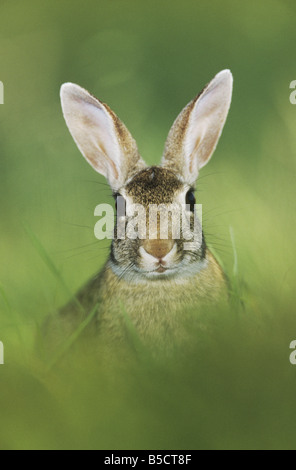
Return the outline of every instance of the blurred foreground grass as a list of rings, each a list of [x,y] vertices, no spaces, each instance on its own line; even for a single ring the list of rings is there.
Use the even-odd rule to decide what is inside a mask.
[[[242,4],[231,0],[206,2],[166,0],[142,2],[102,1],[87,0],[82,10],[80,2],[53,1],[49,3],[27,0],[26,5],[30,12],[24,22],[24,6],[17,1],[3,2],[0,7],[2,24],[0,36],[1,77],[5,90],[5,104],[0,106],[0,210],[1,214],[0,273],[0,337],[5,349],[5,365],[0,367],[0,449],[55,448],[152,449],[231,448],[296,448],[295,416],[296,368],[289,363],[289,344],[296,336],[295,301],[295,247],[296,217],[295,189],[296,107],[289,102],[289,83],[296,78],[291,52],[295,44],[295,4],[291,1],[264,0]],[[207,329],[199,327],[199,312],[192,312],[193,322],[189,329],[194,346],[175,351],[171,359],[139,354],[126,360],[107,361],[82,346],[49,369],[34,350],[34,338],[48,312],[56,310],[95,272],[101,268],[108,253],[108,243],[93,240],[94,208],[98,203],[112,201],[104,179],[92,172],[75,148],[62,118],[58,96],[59,87],[64,80],[77,82],[108,103],[126,123],[137,140],[144,158],[153,165],[159,162],[166,134],[179,111],[218,71],[227,67],[232,69],[235,84],[232,108],[221,141],[211,162],[202,172],[197,191],[198,202],[203,204],[203,224],[208,242],[222,261],[233,285],[234,303],[228,310],[205,311],[201,318]],[[28,232],[33,233],[45,248],[43,252],[38,251]]]
[[[1,421],[0,440],[2,449],[192,449],[295,449],[295,408],[296,372],[289,362],[289,347],[291,332],[295,330],[295,320],[288,305],[281,304],[281,312],[267,302],[265,312],[253,305],[239,312],[235,309],[227,311],[204,312],[201,317],[208,329],[200,329],[193,323],[190,328],[193,345],[178,350],[168,359],[160,356],[156,359],[141,350],[128,356],[117,350],[119,356],[108,361],[103,353],[95,355],[91,347],[71,350],[49,370],[43,362],[28,350],[26,343],[13,348],[13,356],[8,345],[9,359],[1,371],[1,396],[0,405]]]

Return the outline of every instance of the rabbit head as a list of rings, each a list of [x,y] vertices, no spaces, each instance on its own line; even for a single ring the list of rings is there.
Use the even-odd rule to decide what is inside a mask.
[[[214,77],[204,90],[183,109],[172,126],[167,139],[161,165],[148,167],[141,157],[135,141],[128,130],[111,109],[79,86],[71,83],[64,84],[61,89],[61,99],[64,116],[70,132],[82,154],[95,170],[107,178],[117,202],[118,213],[117,220],[125,230],[125,236],[119,236],[117,223],[109,261],[110,266],[115,274],[131,282],[175,278],[181,280],[198,272],[207,263],[205,239],[195,210],[194,190],[200,169],[206,165],[215,149],[223,128],[230,106],[232,91],[232,73],[228,70],[224,70]],[[128,236],[130,222],[134,219],[137,212],[138,237]],[[192,240],[186,236],[186,230],[195,235]],[[162,220],[166,231],[166,236],[162,234]]]

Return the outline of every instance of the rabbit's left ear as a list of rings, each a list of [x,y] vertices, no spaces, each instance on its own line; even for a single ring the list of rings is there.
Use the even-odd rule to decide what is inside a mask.
[[[128,130],[111,109],[78,85],[70,83],[65,83],[61,89],[61,100],[64,117],[71,134],[78,147],[85,158],[94,169],[101,174],[106,177],[111,187],[114,192],[118,191],[135,173],[146,167],[145,162],[140,157],[136,143]]]
[[[190,185],[194,184],[198,176],[199,169],[206,165],[215,149],[224,126],[231,102],[233,79],[230,70],[224,70],[217,74],[214,78],[196,98],[187,105],[177,118],[171,129],[166,143],[165,150],[162,162],[163,167],[171,169],[176,172],[181,176],[182,180]]]

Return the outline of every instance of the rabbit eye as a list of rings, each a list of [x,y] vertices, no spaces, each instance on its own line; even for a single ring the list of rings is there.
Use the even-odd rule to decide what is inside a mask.
[[[186,205],[190,206],[190,211],[193,212],[195,207],[196,201],[195,195],[193,190],[191,190],[187,192],[186,197]]]
[[[118,193],[117,192],[114,196],[115,202],[115,207],[116,211],[119,216],[126,216],[126,202],[123,196]]]

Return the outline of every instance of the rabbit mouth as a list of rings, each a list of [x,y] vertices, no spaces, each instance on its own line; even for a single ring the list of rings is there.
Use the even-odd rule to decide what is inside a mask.
[[[167,271],[168,268],[165,267],[161,265],[155,270],[155,272],[163,274],[163,273]]]
[[[176,273],[176,268],[170,267],[166,267],[161,265],[157,267],[157,268],[145,271],[142,271],[142,275],[143,274],[149,278],[153,277],[154,278],[158,278],[169,277]]]

